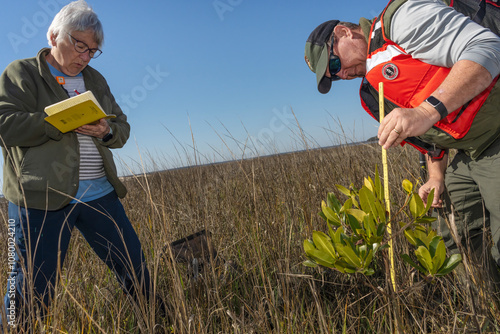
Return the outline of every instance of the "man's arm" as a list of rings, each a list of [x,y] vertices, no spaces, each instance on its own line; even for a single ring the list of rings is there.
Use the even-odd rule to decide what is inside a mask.
[[[449,112],[454,111],[483,91],[500,72],[500,38],[487,29],[475,23],[452,8],[440,2],[421,0],[410,0],[400,7],[393,17],[391,24],[390,38],[405,49],[412,56],[429,64],[451,68],[449,75],[432,95],[443,103]],[[407,137],[422,135],[441,119],[437,110],[425,101],[417,107],[410,109],[394,109],[382,122],[378,132],[379,144],[386,148],[397,146]]]
[[[452,68],[448,76],[432,95],[442,102],[450,112],[459,108],[480,93],[489,86],[492,80],[490,72],[482,66],[470,60],[459,60]],[[417,108],[409,109],[396,108],[389,114],[384,119],[381,123],[378,132],[379,144],[386,148],[393,147],[399,145],[405,138],[409,137],[422,135],[440,120],[440,115],[434,107],[424,101]],[[393,130],[397,128],[397,132]]]

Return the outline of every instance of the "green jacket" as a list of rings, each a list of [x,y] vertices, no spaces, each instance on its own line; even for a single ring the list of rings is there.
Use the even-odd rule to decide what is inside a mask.
[[[36,57],[15,61],[8,66],[0,77],[0,142],[4,157],[3,180],[3,193],[7,200],[23,207],[45,210],[57,210],[68,204],[77,193],[79,181],[79,143],[75,132],[62,133],[44,120],[45,116],[44,107],[68,98],[67,94],[52,75],[45,59],[51,49],[42,49]],[[116,114],[116,118],[108,120],[113,132],[113,138],[107,142],[93,138],[103,160],[106,177],[120,198],[126,196],[126,189],[119,179],[110,148],[122,148],[129,136],[130,127],[125,116],[112,95],[105,79],[99,72],[88,65],[82,72],[87,90],[91,90],[107,114]]]

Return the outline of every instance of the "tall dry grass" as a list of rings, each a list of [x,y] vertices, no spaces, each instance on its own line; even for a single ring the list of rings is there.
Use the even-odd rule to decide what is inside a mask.
[[[398,292],[391,295],[383,257],[376,264],[378,273],[371,277],[349,276],[330,270],[315,270],[303,266],[303,240],[310,237],[313,230],[326,230],[325,224],[318,215],[320,204],[328,192],[336,192],[335,184],[361,186],[364,176],[374,176],[375,165],[380,163],[380,148],[375,143],[312,150],[132,176],[125,179],[129,194],[122,202],[141,240],[154,283],[154,293],[167,302],[166,315],[160,315],[153,299],[135,306],[123,293],[113,275],[97,257],[79,234],[75,232],[62,272],[62,278],[48,316],[32,327],[34,333],[341,333],[459,333],[480,328],[496,329],[495,303],[482,299],[472,304],[470,290],[464,289],[454,274],[428,283],[424,281],[397,257],[396,266]],[[219,256],[204,262],[200,275],[194,280],[191,266],[174,262],[165,246],[171,242],[203,229],[211,232],[211,245]],[[405,199],[400,183],[406,178],[415,183],[418,178],[418,155],[412,148],[398,148],[389,151],[389,177],[394,207],[400,207]],[[397,233],[394,241],[395,253],[409,252],[407,243],[402,235]],[[0,259],[1,273],[6,272],[6,257]],[[5,240],[6,224],[1,224],[0,240]],[[5,294],[5,284],[0,284],[0,293]]]

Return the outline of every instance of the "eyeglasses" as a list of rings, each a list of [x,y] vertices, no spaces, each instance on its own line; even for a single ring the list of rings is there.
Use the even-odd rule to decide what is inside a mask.
[[[336,75],[341,69],[341,63],[340,58],[333,53],[334,37],[334,35],[332,35],[330,50],[329,66],[329,70],[331,77],[330,76],[331,81],[336,81],[342,79],[340,77]]]
[[[73,37],[72,35],[68,34],[74,41],[74,46],[75,50],[79,53],[84,53],[88,51],[89,53],[89,57],[93,59],[98,58],[102,53],[101,49],[95,48],[89,48],[89,46],[85,43]]]

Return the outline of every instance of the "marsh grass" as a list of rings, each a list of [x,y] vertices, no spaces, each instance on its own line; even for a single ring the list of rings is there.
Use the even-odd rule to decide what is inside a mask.
[[[303,240],[310,237],[313,230],[326,231],[325,223],[318,215],[320,204],[328,192],[336,192],[335,184],[362,186],[364,176],[374,176],[375,165],[380,163],[380,148],[375,144],[364,143],[319,149],[137,175],[124,178],[129,192],[122,203],[141,240],[153,281],[153,293],[166,302],[166,314],[161,314],[153,300],[140,302],[137,306],[122,292],[114,276],[92,251],[79,233],[74,233],[48,317],[39,320],[30,330],[35,333],[337,333],[458,333],[470,331],[497,329],[498,314],[494,300],[485,295],[471,293],[472,289],[464,289],[454,274],[430,282],[424,281],[401,260],[398,253],[409,253],[408,244],[396,228],[394,240],[398,293],[391,293],[386,273],[386,256],[376,262],[377,272],[374,276],[349,276],[330,270],[304,268]],[[177,263],[165,245],[203,229],[211,232],[210,245],[219,255],[206,259],[200,275],[194,279],[189,265]],[[391,199],[397,209],[406,199],[400,183],[406,178],[415,183],[418,178],[418,154],[411,148],[398,148],[389,151],[389,172]],[[2,274],[6,272],[6,257],[1,257],[0,267]],[[6,223],[0,229],[0,240],[5,240]],[[1,283],[0,293],[5,294],[5,284]]]

